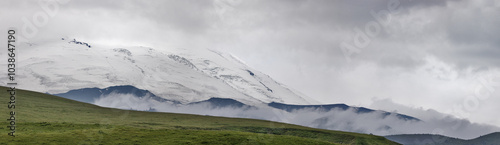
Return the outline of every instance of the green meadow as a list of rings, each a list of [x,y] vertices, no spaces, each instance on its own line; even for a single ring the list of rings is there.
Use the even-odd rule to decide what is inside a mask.
[[[0,122],[0,144],[67,144],[71,145],[82,144],[94,145],[105,144],[189,144],[308,144],[366,144],[383,145],[398,144],[379,136],[355,133],[318,129],[269,121],[250,119],[220,117],[170,113],[132,111],[100,107],[95,105],[75,101],[42,93],[22,90],[17,90],[16,101],[16,128],[15,137],[8,136],[9,130],[9,123],[6,119],[10,117],[7,105],[9,98],[6,86],[1,88],[5,94],[0,94],[1,109],[0,116],[4,120]]]

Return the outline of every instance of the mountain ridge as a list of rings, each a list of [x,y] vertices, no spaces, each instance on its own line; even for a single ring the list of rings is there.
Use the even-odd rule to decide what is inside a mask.
[[[24,54],[19,56],[20,66],[19,88],[31,89],[52,94],[58,94],[73,90],[84,88],[104,88],[112,86],[131,85],[141,89],[149,90],[157,96],[166,99],[186,104],[213,98],[222,98],[229,96],[246,104],[257,104],[273,102],[300,104],[310,104],[313,100],[277,82],[270,77],[248,66],[231,54],[224,53],[209,49],[196,49],[192,50],[175,48],[161,48],[157,49],[145,47],[111,47],[92,43],[92,47],[74,43],[68,39],[64,39],[32,45],[26,45],[27,49],[19,50]],[[281,97],[286,95],[286,99]]]
[[[16,124],[17,128],[16,137],[0,137],[0,144],[342,144],[346,143],[373,144],[398,144],[379,136],[347,132],[318,129],[296,125],[262,120],[185,114],[126,110],[102,107],[47,94],[20,89],[16,89],[17,100],[16,119],[20,120]],[[0,123],[0,129],[8,126],[9,122],[4,121]],[[9,109],[0,109],[1,114],[8,113]],[[5,95],[0,95],[1,101],[9,98]],[[6,90],[6,87],[0,86],[0,89]]]
[[[394,135],[384,136],[388,139],[395,142],[405,145],[423,145],[427,144],[440,145],[500,145],[500,132],[494,132],[488,134],[479,136],[479,137],[467,140],[463,139],[450,137],[442,135],[430,134],[408,134]]]
[[[268,104],[268,106],[284,110],[288,112],[292,112],[296,110],[307,109],[311,109],[326,112],[330,111],[334,109],[339,109],[344,111],[350,109],[354,109],[356,113],[371,113],[377,111],[382,111],[380,110],[374,110],[363,107],[352,107],[348,105],[344,104],[329,104],[309,105],[293,105],[274,102]],[[395,115],[400,119],[402,119],[406,121],[421,121],[420,119],[410,116],[402,114],[383,111],[381,112],[383,112],[382,116],[385,117],[391,115]]]
[[[175,104],[179,105],[182,103],[175,101],[169,100],[159,97],[147,90],[143,90],[130,85],[125,85],[123,86],[113,86],[101,89],[95,88],[84,88],[75,90],[71,90],[65,93],[53,94],[53,95],[82,102],[90,103],[93,104],[95,100],[99,99],[101,97],[109,95],[112,93],[125,94],[132,94],[137,97],[143,97],[147,96],[159,102],[169,102],[175,105]],[[326,112],[330,111],[334,109],[339,109],[343,111],[350,109],[354,109],[356,113],[371,113],[377,111],[382,112],[381,116],[385,117],[389,115],[396,115],[400,119],[407,121],[421,121],[420,119],[406,115],[402,114],[394,113],[378,110],[369,109],[364,107],[352,107],[348,105],[344,104],[326,104],[304,105],[284,104],[282,103],[272,102],[265,105],[288,112],[292,112],[297,110],[308,109],[315,110],[321,112]],[[210,107],[218,108],[231,107],[249,109],[256,106],[249,105],[230,98],[209,98],[209,99],[196,102],[192,102],[184,105],[194,105],[199,104],[206,103],[210,104]]]

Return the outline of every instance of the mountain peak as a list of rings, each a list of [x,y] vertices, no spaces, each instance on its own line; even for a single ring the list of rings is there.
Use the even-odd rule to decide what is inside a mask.
[[[139,47],[106,47],[99,45],[94,46],[76,39],[63,38],[59,41],[34,45],[24,51],[24,55],[20,57],[22,64],[20,73],[25,77],[20,79],[20,88],[28,88],[36,91],[47,92],[53,94],[62,93],[72,90],[84,88],[104,88],[112,86],[131,85],[141,89],[148,90],[160,97],[170,100],[178,101],[184,104],[206,100],[210,98],[230,98],[248,104],[258,104],[274,102],[297,104],[307,104],[311,102],[301,95],[278,83],[269,76],[249,67],[234,55],[210,49],[203,50],[175,49],[170,48],[162,49]],[[81,45],[93,49],[81,49]],[[58,52],[57,54],[48,52]]]

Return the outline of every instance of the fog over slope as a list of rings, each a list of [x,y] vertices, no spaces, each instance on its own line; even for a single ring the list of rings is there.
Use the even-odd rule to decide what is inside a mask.
[[[479,136],[493,132],[500,131],[500,128],[494,126],[472,123],[467,120],[455,118],[448,115],[437,113],[431,116],[426,117],[423,121],[405,121],[400,119],[395,116],[381,117],[382,112],[362,113],[356,113],[356,110],[350,109],[346,111],[337,109],[326,112],[310,109],[297,110],[289,112],[264,105],[259,105],[254,108],[222,107],[213,107],[208,103],[203,103],[192,105],[182,105],[156,101],[148,96],[135,96],[131,94],[122,94],[112,93],[95,100],[95,104],[99,106],[126,109],[149,111],[168,112],[207,115],[233,117],[250,118],[276,121],[301,125],[318,128],[364,133],[370,133],[378,135],[409,134],[440,134],[452,137],[467,139],[475,138]]]

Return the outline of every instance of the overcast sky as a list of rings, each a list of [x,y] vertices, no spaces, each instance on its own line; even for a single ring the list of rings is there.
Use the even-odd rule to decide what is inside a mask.
[[[216,49],[234,54],[250,66],[267,74],[284,84],[324,103],[342,103],[410,114],[412,109],[426,110],[430,109],[468,119],[475,122],[500,126],[498,114],[500,99],[500,2],[493,0],[448,0],[365,0],[217,0],[194,0],[146,1],[66,0],[38,3],[26,0],[1,0],[0,5],[1,30],[15,26],[27,41],[36,43],[63,37],[75,38],[91,43],[131,46],[139,45],[158,48],[179,47],[191,49]]]

